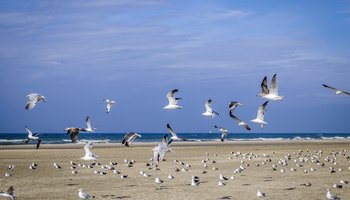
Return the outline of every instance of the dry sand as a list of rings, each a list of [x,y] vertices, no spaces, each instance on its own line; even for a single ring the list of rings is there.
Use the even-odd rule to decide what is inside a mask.
[[[101,169],[101,165],[92,169],[77,167],[78,174],[71,174],[70,161],[88,164],[93,163],[80,160],[84,153],[81,145],[44,145],[38,150],[33,149],[34,146],[0,146],[0,176],[1,181],[0,190],[6,190],[9,186],[14,185],[17,199],[52,199],[78,199],[78,189],[82,188],[97,199],[257,199],[256,194],[258,188],[267,193],[265,199],[326,199],[326,189],[330,188],[332,193],[337,195],[344,199],[350,199],[350,184],[344,185],[342,189],[333,189],[333,182],[339,183],[340,179],[350,180],[350,164],[346,157],[350,155],[350,141],[289,141],[267,142],[229,142],[221,143],[217,142],[195,143],[174,143],[172,147],[174,153],[169,153],[165,155],[166,160],[159,164],[159,171],[146,167],[145,162],[150,160],[153,154],[151,149],[154,144],[139,143],[133,144],[128,148],[113,144],[105,145],[96,145],[93,151],[100,156],[97,162],[108,165],[110,161],[118,162],[116,169],[128,175],[128,179],[122,179],[110,171]],[[324,162],[326,166],[322,167],[309,161],[302,163],[303,167],[296,167],[294,161],[299,150],[303,150],[301,156],[313,155],[315,150],[323,150],[323,155],[320,161]],[[232,159],[228,158],[231,151],[244,153],[253,153],[260,156],[251,160],[244,159],[242,155]],[[337,156],[337,166],[323,159],[333,151],[348,150]],[[179,163],[173,163],[175,159],[192,165],[187,172],[175,172],[174,167],[182,168]],[[277,161],[289,153],[293,156],[287,166],[280,166]],[[229,179],[233,174],[237,180],[226,180],[226,186],[218,186],[219,177],[220,173]],[[190,186],[192,174],[200,177],[201,183],[199,187]],[[15,164],[12,177],[4,177],[8,164]],[[232,174],[235,168],[245,164],[250,164],[242,173]],[[201,160],[209,158],[207,173],[202,175],[203,166]],[[136,162],[133,167],[127,168],[124,163],[124,159],[134,159]],[[165,181],[158,189],[154,179],[159,176]],[[107,172],[105,176],[93,174],[94,169]],[[36,170],[30,170],[29,166],[33,161],[39,165]],[[148,178],[139,175],[140,169],[152,175]],[[311,188],[301,185],[307,181],[312,182]],[[62,169],[53,168],[53,162],[60,164]],[[166,179],[169,174],[175,175],[174,181]],[[336,173],[329,173],[329,167],[335,167]],[[267,159],[273,160],[265,165],[261,163]],[[272,164],[277,165],[277,171],[272,170]],[[285,168],[285,173],[280,173],[281,168]],[[316,168],[315,172],[310,171],[311,167]],[[293,166],[297,171],[289,171]],[[263,153],[271,155],[264,158]],[[212,170],[214,165],[219,170]],[[309,173],[303,173],[306,168]],[[215,159],[215,164],[211,163]],[[259,168],[255,165],[259,163]],[[341,168],[341,173],[337,170]]]

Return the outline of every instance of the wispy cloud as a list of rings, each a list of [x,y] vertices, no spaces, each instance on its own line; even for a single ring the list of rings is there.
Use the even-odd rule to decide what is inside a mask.
[[[212,20],[218,20],[229,19],[238,18],[242,18],[250,16],[254,14],[254,12],[241,10],[223,10],[214,12],[208,14],[208,18]]]

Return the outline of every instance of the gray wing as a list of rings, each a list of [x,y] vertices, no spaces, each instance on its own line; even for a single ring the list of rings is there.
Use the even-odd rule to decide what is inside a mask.
[[[267,101],[259,107],[257,113],[257,118],[259,119],[264,120],[265,110],[266,112],[266,107],[269,101]]]
[[[14,187],[12,186],[10,186],[7,191],[7,192],[9,195],[13,195],[14,193]]]
[[[273,94],[278,95],[278,91],[277,78],[277,74],[274,74],[273,78],[271,80],[269,88],[269,92]]]
[[[324,84],[321,84],[326,88],[328,88],[333,90],[338,91],[338,89]]]
[[[261,87],[262,91],[260,95],[266,95],[270,92],[269,91],[267,87],[267,77],[265,76],[261,84]]]
[[[74,142],[76,142],[78,138],[79,132],[79,128],[73,128],[75,129],[71,129],[69,132],[71,137],[71,141]]]

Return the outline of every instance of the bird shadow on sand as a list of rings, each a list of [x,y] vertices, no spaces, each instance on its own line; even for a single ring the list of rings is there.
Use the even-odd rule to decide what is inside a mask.
[[[70,184],[65,184],[68,186],[75,186],[80,184],[68,183]]]
[[[166,190],[171,188],[168,187],[158,187],[160,188],[155,188],[155,190]]]
[[[267,179],[269,180],[265,180],[262,182],[270,182],[275,180]]]
[[[232,199],[232,196],[225,196],[220,198],[218,199]]]
[[[123,199],[132,198],[129,196],[124,196],[110,195],[101,195],[102,198],[107,199],[105,198],[114,199]]]
[[[250,186],[252,184],[242,184],[242,186]]]
[[[284,189],[285,190],[295,190],[296,188],[297,187],[293,187]]]

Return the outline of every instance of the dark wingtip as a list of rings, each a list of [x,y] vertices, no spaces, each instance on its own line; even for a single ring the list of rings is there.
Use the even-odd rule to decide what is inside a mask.
[[[167,128],[171,128],[169,123],[167,123]]]

